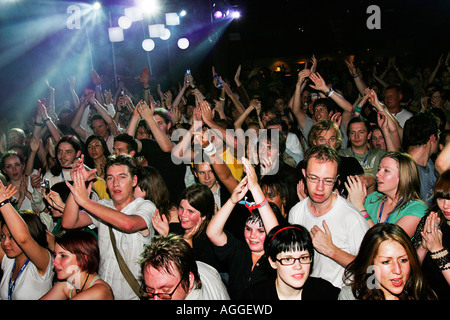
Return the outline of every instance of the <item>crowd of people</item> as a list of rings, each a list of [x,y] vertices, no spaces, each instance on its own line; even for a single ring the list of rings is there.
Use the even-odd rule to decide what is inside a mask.
[[[442,54],[434,70],[425,67],[414,74],[399,58],[387,57],[384,71],[378,75],[376,68],[363,68],[353,55],[342,61],[346,73],[337,77],[324,61],[313,56],[298,73],[287,80],[262,68],[247,69],[240,65],[229,79],[213,68],[210,79],[196,79],[195,71],[180,75],[180,85],[163,91],[160,84],[151,82],[147,67],[137,78],[138,90],[129,89],[120,81],[114,94],[104,86],[101,75],[91,69],[92,84],[78,89],[75,76],[69,78],[70,102],[55,102],[55,89],[49,85],[49,97],[36,99],[36,109],[29,125],[4,127],[4,138],[0,142],[1,283],[0,298],[4,300],[136,300],[140,299],[237,300],[442,300],[450,298],[450,92],[450,55]]]

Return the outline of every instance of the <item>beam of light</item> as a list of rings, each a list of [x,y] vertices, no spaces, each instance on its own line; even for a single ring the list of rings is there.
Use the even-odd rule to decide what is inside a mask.
[[[97,2],[93,3],[93,8],[94,10],[98,10],[102,7],[100,2],[96,1]]]

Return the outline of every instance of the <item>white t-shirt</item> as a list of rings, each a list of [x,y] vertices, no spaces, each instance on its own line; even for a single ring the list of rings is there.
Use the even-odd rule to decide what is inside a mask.
[[[149,244],[154,233],[154,229],[152,225],[151,220],[156,209],[155,205],[149,200],[145,200],[142,198],[136,198],[133,202],[129,203],[121,212],[128,215],[136,215],[142,217],[146,222],[149,233],[145,237],[141,232],[129,233],[125,233],[112,228],[113,232],[115,236],[118,249],[130,270],[138,281],[142,280],[139,260],[145,244]],[[115,255],[113,250],[108,226],[95,218],[95,216],[90,215],[93,223],[98,229],[98,243],[100,252],[99,275],[102,279],[110,285],[113,290],[115,300],[137,300],[139,299],[128,284],[121,272]],[[110,208],[115,209],[111,199],[100,199],[98,203]]]
[[[357,255],[362,240],[369,227],[369,225],[359,212],[350,202],[338,195],[337,199],[332,209],[323,216],[317,217],[312,214],[308,207],[309,197],[298,203],[289,211],[289,223],[302,225],[309,230],[316,225],[323,231],[322,221],[325,220],[331,232],[333,244],[342,250],[353,255]],[[343,278],[344,268],[335,261],[320,253],[315,251],[313,266],[313,270],[311,276],[322,278],[330,282],[336,287],[340,288],[344,285]]]
[[[12,293],[12,300],[38,300],[52,288],[52,282],[54,273],[52,264],[53,258],[49,252],[50,258],[45,274],[41,275],[34,264],[30,261],[16,279],[14,289]],[[13,270],[15,259],[11,259],[4,255],[1,265],[3,276],[0,285],[0,299],[4,300],[8,300],[9,281]]]
[[[218,271],[211,266],[205,263],[198,261],[196,261],[198,267],[198,271],[202,284],[202,289],[193,289],[185,299],[186,300],[230,300],[230,297]]]
[[[413,113],[405,109],[402,109],[401,111],[395,114],[394,115],[396,119],[397,119],[399,123],[402,128],[404,127],[405,123],[409,118],[413,116]]]

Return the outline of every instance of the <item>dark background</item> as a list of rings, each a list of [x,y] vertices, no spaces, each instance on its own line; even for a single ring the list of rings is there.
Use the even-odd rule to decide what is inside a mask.
[[[212,64],[223,77],[232,77],[238,65],[242,64],[248,70],[257,65],[272,67],[274,61],[281,61],[295,73],[296,62],[308,60],[313,53],[318,59],[325,58],[341,63],[348,54],[353,54],[360,59],[394,56],[411,60],[420,67],[428,66],[434,68],[440,55],[449,51],[449,34],[450,1],[363,1],[350,0],[342,1],[320,0],[314,1],[292,0],[259,1],[161,0],[165,13],[186,9],[189,14],[182,19],[182,24],[173,29],[172,38],[166,42],[156,39],[156,48],[147,54],[141,46],[146,26],[142,23],[134,23],[130,29],[124,31],[126,41],[110,45],[107,29],[110,25],[117,26],[117,18],[123,14],[123,8],[134,4],[132,0],[113,1],[103,0],[102,14],[95,22],[82,18],[82,29],[70,30],[64,25],[70,14],[66,13],[67,6],[93,3],[87,1],[27,0],[5,0],[0,3],[1,32],[0,41],[1,98],[0,109],[2,116],[13,119],[28,115],[35,110],[35,101],[49,95],[45,79],[56,89],[57,107],[65,100],[70,100],[67,78],[74,74],[77,78],[76,88],[78,92],[91,85],[89,71],[92,67],[113,85],[115,75],[120,76],[133,85],[144,66],[150,67],[153,83],[160,83],[165,90],[183,80],[184,69],[191,67],[195,78],[210,77]],[[242,10],[242,17],[227,23],[210,20],[212,3]],[[381,30],[369,30],[365,24],[370,15],[366,13],[367,7],[374,4],[381,8]],[[178,49],[175,38],[186,35],[192,43],[186,51]],[[153,17],[151,22],[157,22],[158,17]],[[116,68],[114,72],[113,49]]]

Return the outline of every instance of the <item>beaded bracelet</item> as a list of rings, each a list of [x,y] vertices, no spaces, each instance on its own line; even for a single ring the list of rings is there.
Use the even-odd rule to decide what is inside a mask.
[[[430,252],[430,255],[432,259],[439,259],[446,256],[448,253],[447,249],[443,248],[445,249],[442,249],[438,251],[434,252]]]

